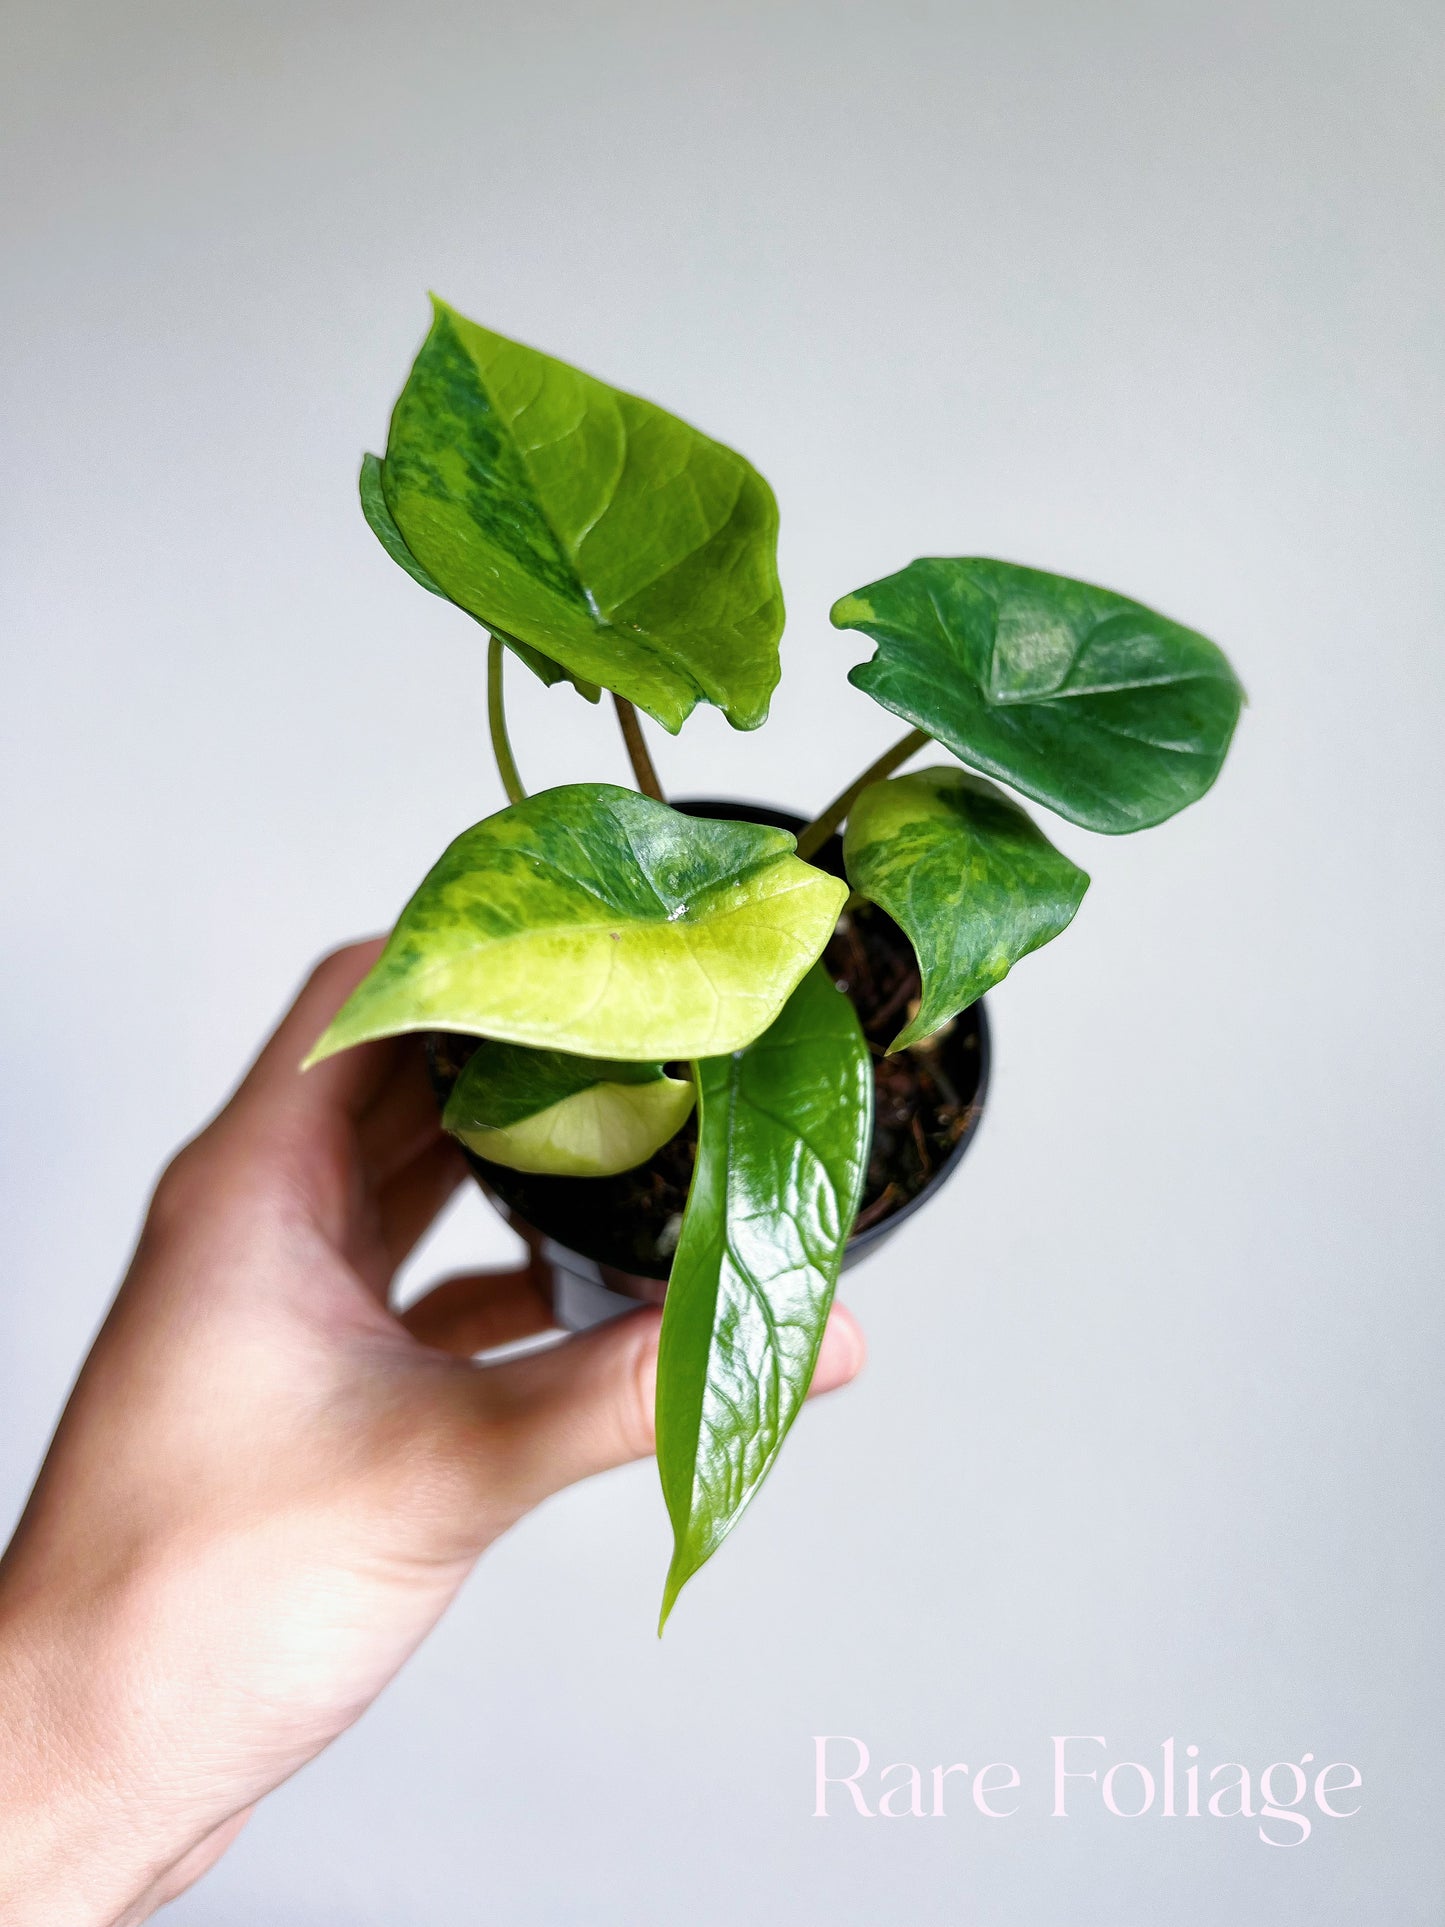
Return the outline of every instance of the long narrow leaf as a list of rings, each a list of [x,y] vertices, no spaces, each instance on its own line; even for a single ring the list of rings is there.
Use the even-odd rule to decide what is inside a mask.
[[[820,965],[813,967],[767,1032],[739,1052],[698,1062],[699,1136],[697,1163],[665,1305],[657,1389],[657,1442],[660,1474],[676,1541],[661,1608],[664,1623],[683,1586],[720,1545],[769,1472],[809,1386],[863,1182],[872,1124],[872,1068],[856,1014]]]

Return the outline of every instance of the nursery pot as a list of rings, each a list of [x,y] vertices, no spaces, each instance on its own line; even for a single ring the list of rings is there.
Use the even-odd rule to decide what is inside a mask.
[[[845,1250],[845,1269],[879,1248],[952,1177],[976,1132],[987,1093],[990,1064],[989,1028],[981,999],[925,1045],[885,1058],[885,1046],[906,1022],[909,996],[917,994],[918,970],[908,937],[874,905],[852,918],[845,914],[825,954],[826,964],[860,1009],[875,1063],[876,1101],[872,1159],[858,1222]],[[640,1169],[608,1178],[576,1178],[518,1172],[466,1153],[474,1176],[505,1216],[545,1261],[557,1323],[571,1330],[595,1324],[641,1301],[662,1301],[697,1139],[695,1118]],[[438,1099],[443,1106],[477,1039],[439,1031],[426,1037],[427,1062]],[[784,810],[704,798],[672,805],[687,814],[801,831],[805,820]],[[810,860],[822,870],[843,877],[841,840],[835,834]]]

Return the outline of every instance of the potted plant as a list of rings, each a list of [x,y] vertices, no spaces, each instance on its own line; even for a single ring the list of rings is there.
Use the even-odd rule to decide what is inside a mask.
[[[840,1266],[935,1189],[957,1160],[982,1103],[987,1038],[979,998],[1073,919],[1089,880],[998,783],[1097,833],[1129,833],[1163,821],[1211,787],[1230,743],[1243,695],[1224,654],[1207,639],[1116,593],[1033,569],[979,558],[922,559],[835,602],[831,621],[877,645],[849,679],[909,730],[811,821],[748,806],[667,804],[651,764],[638,711],[675,734],[702,700],[746,730],[766,722],[784,622],[772,490],[745,459],[657,407],[434,304],[433,323],[393,411],[385,457],[365,456],[359,486],[368,523],[396,562],[487,630],[490,733],[508,806],[461,833],[422,880],[378,960],[307,1059],[401,1032],[426,1033],[446,1124],[517,1219],[631,1275],[667,1280],[657,1384],[657,1453],[675,1544],[662,1611],[717,1547],[766,1477],[808,1387]],[[581,781],[528,796],[507,738],[502,681],[507,659],[593,703],[612,696],[638,789]],[[901,766],[935,743],[956,759],[904,775]]]

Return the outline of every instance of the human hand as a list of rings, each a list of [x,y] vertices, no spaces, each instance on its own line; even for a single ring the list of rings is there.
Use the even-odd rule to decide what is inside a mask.
[[[443,1135],[416,1039],[369,1044],[299,1074],[298,1061],[378,953],[362,943],[324,960],[226,1108],[173,1162],[159,1183],[130,1271],[80,1376],[0,1576],[0,1917],[12,1927],[73,1927],[141,1921],[215,1862],[258,1800],[354,1721],[430,1629],[485,1546],[540,1500],[577,1479],[650,1453],[658,1312],[648,1308],[544,1350],[486,1365],[471,1355],[551,1324],[538,1266],[449,1280],[399,1316],[386,1303],[393,1276],[465,1172],[456,1147]],[[833,1314],[813,1389],[842,1385],[862,1364],[862,1340],[847,1313]]]

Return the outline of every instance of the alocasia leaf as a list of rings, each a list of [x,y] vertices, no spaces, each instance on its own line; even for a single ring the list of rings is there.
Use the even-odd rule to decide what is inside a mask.
[[[676,732],[699,699],[714,703],[741,729],[761,724],[778,677],[783,608],[776,568],[777,508],[770,488],[745,459],[656,406],[472,322],[435,300],[433,324],[395,408],[380,479],[386,514],[403,547],[399,554],[369,506],[368,519],[392,554],[493,631],[556,662],[574,677],[612,689]]]
[[[1017,960],[1057,936],[1070,923],[1089,884],[1087,875],[1047,841],[1023,810],[988,782],[959,769],[939,766],[869,786],[852,805],[844,840],[845,868],[853,888],[886,911],[907,933],[918,957],[922,979],[921,1006],[890,1046],[894,1051],[918,1042],[1001,980]]]
[[[770,1029],[744,1050],[697,1063],[699,1138],[696,1167],[665,1302],[657,1382],[657,1455],[676,1544],[661,1609],[664,1621],[684,1584],[714,1552],[764,1480],[807,1391],[861,1192],[871,1137],[873,1082],[870,1057],[854,1009],[820,966],[810,970]]]
[[[483,1038],[469,1058],[452,1091],[443,1116],[443,1126],[480,1157],[519,1171],[596,1178],[624,1172],[644,1162],[679,1130],[692,1111],[696,1093],[690,1080],[668,1077],[662,1064],[590,1058]]]
[[[769,1025],[827,941],[846,896],[846,885],[795,858],[790,833],[750,824],[692,818],[628,789],[583,783],[541,792],[473,826],[448,848],[401,914],[382,954],[311,1053],[310,1063],[371,1038],[438,1028],[597,1057],[657,1062],[713,1055],[748,1043]]]
[[[835,627],[861,629],[879,645],[874,658],[850,671],[850,680],[886,707],[925,730],[966,762],[1090,829],[1117,834],[1156,825],[1202,795],[1215,780],[1231,739],[1244,694],[1224,654],[1209,640],[1120,595],[1067,578],[995,560],[925,558],[838,601],[830,614]]]
[[[449,601],[446,592],[426,571],[411,552],[392,516],[384,495],[381,459],[368,452],[363,458],[359,479],[359,492],[365,518],[386,552],[426,590]],[[497,637],[548,687],[565,680],[570,681],[587,700],[595,703],[601,696],[596,685],[574,676],[543,653],[497,629]]]

